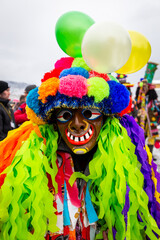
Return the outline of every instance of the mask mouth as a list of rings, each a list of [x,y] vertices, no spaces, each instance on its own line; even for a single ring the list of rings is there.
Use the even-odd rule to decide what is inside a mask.
[[[91,125],[87,132],[85,134],[81,135],[78,136],[73,134],[74,133],[69,132],[69,131],[67,128],[65,131],[66,137],[67,135],[67,140],[73,145],[83,145],[89,142],[91,139],[94,133],[94,130],[92,125]]]

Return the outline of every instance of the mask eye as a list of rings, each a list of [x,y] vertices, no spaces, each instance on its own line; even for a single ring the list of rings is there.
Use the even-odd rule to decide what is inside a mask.
[[[94,120],[100,117],[101,115],[102,117],[102,113],[100,112],[96,109],[84,109],[82,112],[83,116],[87,119],[92,120]]]
[[[71,112],[68,110],[62,110],[57,114],[56,118],[57,116],[57,120],[64,123],[68,121],[72,118],[72,112]]]

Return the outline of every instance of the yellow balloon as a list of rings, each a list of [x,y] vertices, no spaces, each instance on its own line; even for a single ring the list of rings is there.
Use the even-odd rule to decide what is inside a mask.
[[[150,44],[148,40],[145,36],[138,32],[134,31],[128,31],[131,39],[132,47],[131,53],[129,58],[125,65],[123,67],[116,71],[116,73],[123,74],[128,74],[136,72],[142,68],[146,65],[151,55],[151,48]]]

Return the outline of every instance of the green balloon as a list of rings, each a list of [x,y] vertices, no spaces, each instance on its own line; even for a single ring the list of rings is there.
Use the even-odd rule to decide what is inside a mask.
[[[90,26],[94,24],[94,20],[87,15],[81,12],[76,11],[72,11],[64,14],[59,18],[56,24],[55,31],[56,38],[59,45],[62,50],[67,54],[72,57],[82,57],[81,48],[81,44],[85,33],[88,29]]]

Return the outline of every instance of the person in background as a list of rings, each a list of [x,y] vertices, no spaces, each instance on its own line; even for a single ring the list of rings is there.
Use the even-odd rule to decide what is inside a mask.
[[[145,135],[147,141],[146,141],[151,152],[152,153],[154,146],[156,138],[159,138],[158,121],[158,112],[160,112],[160,110],[158,106],[158,97],[157,93],[155,89],[155,85],[152,83],[154,78],[155,71],[157,70],[158,63],[152,62],[148,62],[144,76],[144,78],[141,78],[136,93],[136,100],[137,106],[139,110],[137,116],[138,122],[139,120],[139,125],[144,129]]]
[[[138,124],[144,129],[145,137],[148,141],[148,146],[152,154],[155,141],[155,139],[160,136],[159,135],[157,126],[158,126],[157,118],[159,110],[159,107],[157,106],[158,96],[156,92],[155,88],[153,84],[148,83],[147,79],[141,79],[141,81],[138,86],[136,92],[136,103],[138,110],[137,114]],[[157,159],[152,158],[155,160]]]
[[[13,108],[14,113],[16,110],[18,110],[18,109],[21,105],[22,104],[26,102],[26,96],[25,95],[21,95],[19,98],[19,99],[15,104]]]
[[[19,99],[20,105],[26,102],[26,96],[25,95],[21,95]]]
[[[3,81],[0,81],[0,141],[1,141],[5,138],[6,138],[8,131],[9,131],[15,128],[15,121],[13,112],[11,107],[9,103],[10,99],[9,100],[10,93],[10,89],[7,82]]]
[[[15,107],[19,102],[19,100],[17,99],[13,99],[12,101],[11,99],[9,103],[12,108],[13,112],[14,112]],[[17,107],[17,109],[18,109],[18,108]]]
[[[15,121],[17,126],[20,126],[23,122],[28,121],[27,115],[26,112],[26,102],[23,102],[19,107],[14,113]],[[29,85],[25,88],[24,93],[24,95],[23,95],[26,99],[26,97],[30,91],[31,90],[37,87],[36,85]]]

